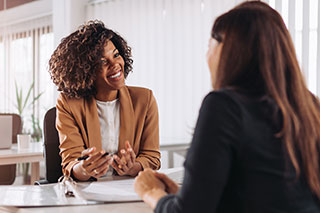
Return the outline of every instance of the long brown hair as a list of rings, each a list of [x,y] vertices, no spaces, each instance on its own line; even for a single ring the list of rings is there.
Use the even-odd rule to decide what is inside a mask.
[[[310,188],[317,197],[320,198],[320,177],[319,162],[320,140],[320,106],[319,102],[306,87],[296,56],[294,46],[288,31],[280,15],[273,9],[266,4],[258,1],[252,1],[243,3],[226,13],[217,18],[212,29],[211,36],[223,44],[215,82],[213,82],[215,89],[230,87],[237,88],[248,92],[252,92],[269,97],[275,101],[280,111],[281,117],[281,127],[276,136],[281,138],[298,177],[303,173],[308,183]]]

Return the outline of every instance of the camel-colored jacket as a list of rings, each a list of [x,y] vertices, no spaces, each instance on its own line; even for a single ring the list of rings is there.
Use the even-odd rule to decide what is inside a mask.
[[[143,88],[125,86],[119,90],[120,114],[120,124],[119,143],[118,150],[125,149],[125,140],[128,140],[136,155],[136,161],[142,164],[143,169],[147,168],[156,169],[160,169],[159,134],[158,108],[154,97],[151,90]],[[81,152],[85,149],[92,147],[96,147],[99,152],[102,148],[100,126],[95,97],[77,99],[75,98],[68,98],[61,92],[56,103],[57,110],[56,127],[59,133],[60,145],[60,154],[62,158],[63,175],[70,176],[73,167],[77,162],[77,158],[81,156]]]

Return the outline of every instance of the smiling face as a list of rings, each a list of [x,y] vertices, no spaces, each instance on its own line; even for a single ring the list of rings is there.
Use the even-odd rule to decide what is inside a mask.
[[[124,72],[124,61],[118,50],[114,45],[112,41],[108,40],[105,44],[103,51],[101,60],[102,64],[101,68],[102,69],[97,71],[97,75],[96,84],[97,92],[105,91],[118,90],[124,86],[125,85]]]

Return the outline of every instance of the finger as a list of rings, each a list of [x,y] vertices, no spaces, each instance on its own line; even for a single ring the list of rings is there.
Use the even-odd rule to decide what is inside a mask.
[[[102,156],[99,158],[95,160],[97,161],[94,161],[95,168],[96,167],[100,167],[106,164],[109,165],[109,163],[110,165],[109,160],[113,158],[110,156],[103,156],[103,155],[101,152]]]
[[[92,147],[87,149],[86,149],[81,152],[81,156],[84,156],[89,155],[93,153],[94,153],[94,152],[96,149],[96,147]]]
[[[128,174],[126,173],[130,170],[129,169],[127,165],[123,165],[122,168],[122,172],[123,170],[124,174]]]
[[[131,160],[134,164],[136,157],[135,153],[134,153],[132,148],[128,140],[127,139],[125,146],[126,144],[127,153],[129,153],[131,158]]]
[[[88,175],[89,175],[87,170],[84,166],[83,163],[84,165],[84,161],[81,161],[80,163],[82,170],[82,174],[87,176]]]
[[[101,152],[95,152],[97,153],[93,153],[89,154],[89,157],[87,159],[83,160],[83,165],[86,167],[90,165],[94,160],[100,157],[101,157]]]
[[[119,166],[114,160],[111,165],[117,173],[118,175],[122,176],[124,174],[122,170],[118,168],[120,167],[117,166]]]
[[[171,179],[164,174],[162,173],[155,172],[155,176],[167,184],[171,184],[174,183]]]
[[[105,169],[106,168],[108,168],[112,161],[113,160],[112,157],[108,156],[107,157],[103,157],[97,161],[96,162],[94,165],[95,167],[94,169],[98,170],[99,172]]]
[[[128,158],[126,158],[127,162],[127,166],[130,170],[132,168],[134,164],[133,163],[129,154],[128,153]]]
[[[117,163],[117,167],[120,169],[122,169],[122,163],[120,158],[116,155],[113,156],[113,157],[116,163]]]
[[[114,160],[111,164],[112,167],[118,172],[119,169],[118,164],[116,158],[117,160],[116,156],[114,156]]]
[[[130,169],[133,165],[133,164],[130,153],[128,152],[126,152],[123,157],[124,157],[124,158],[126,162],[127,167]]]
[[[94,165],[94,163],[97,159],[101,158],[103,151],[99,151],[101,152],[97,152],[95,153],[90,155],[90,157],[85,160],[84,161],[84,166],[89,167],[91,166],[91,168],[93,163]]]
[[[93,177],[98,178],[99,174],[99,173],[95,168],[93,171],[88,174]]]
[[[91,171],[92,170],[100,166],[105,160],[102,156],[105,152],[103,151],[101,151],[91,156],[86,160],[83,162],[86,164],[87,170]]]
[[[116,171],[119,176],[124,176],[125,174],[123,170],[122,172],[122,169],[117,168]]]
[[[103,174],[101,176],[105,175],[107,172],[109,168],[109,165],[106,169],[101,172]]]
[[[127,153],[124,153],[120,160],[121,164],[118,165],[119,169],[122,169],[124,172],[125,174],[129,169],[127,165],[126,156],[125,158],[126,154]]]
[[[126,158],[126,152],[123,148],[120,152],[121,154],[121,160],[122,164],[126,164],[127,163]]]
[[[134,165],[135,159],[136,161],[136,156],[132,148],[129,148],[128,152],[130,155],[131,160]]]
[[[128,149],[132,149],[132,148],[128,140],[127,141],[126,139],[125,144],[127,151]]]
[[[118,166],[116,162],[114,160],[111,164],[111,165],[114,169],[115,170],[117,171],[118,170]]]
[[[104,164],[97,168],[93,170],[91,174],[95,177],[99,177],[98,176],[100,177],[105,174],[108,170],[109,169],[109,165],[112,163],[110,161],[113,159],[109,159],[109,160],[104,163]]]
[[[168,193],[172,193],[174,194],[178,192],[179,188],[179,187],[176,182],[175,182],[166,175],[162,173],[159,173],[155,172],[155,176],[161,180],[166,186],[166,190]]]

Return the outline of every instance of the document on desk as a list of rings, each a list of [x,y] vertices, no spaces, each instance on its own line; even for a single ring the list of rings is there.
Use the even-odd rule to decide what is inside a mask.
[[[128,177],[111,176],[104,178],[102,178],[95,182],[77,182],[79,183],[67,182],[65,185],[61,183],[50,184],[38,186],[0,186],[0,206],[30,207],[45,206],[58,206],[81,205],[121,202],[126,202],[141,201],[140,197],[134,192],[134,178]],[[171,178],[178,183],[182,183],[183,172],[183,168],[175,168],[173,169],[166,169],[159,171],[166,174]],[[66,191],[71,193],[75,196],[66,196]]]
[[[79,191],[79,195],[86,200],[108,202],[118,202],[137,201],[141,201],[141,198],[135,193],[134,188],[134,178],[127,178],[127,179],[107,181],[103,181],[93,182],[88,185],[78,185]]]
[[[36,186],[25,185],[21,186],[0,186],[0,206],[28,207],[47,206],[57,206],[76,205],[91,204],[84,200],[77,198],[65,198],[64,193],[61,197],[60,189],[58,184],[46,184],[48,185]]]
[[[164,173],[165,174],[175,182],[179,185],[182,185],[183,181],[184,173],[184,168],[182,167],[175,167],[177,168],[161,169],[159,171],[160,173]]]

